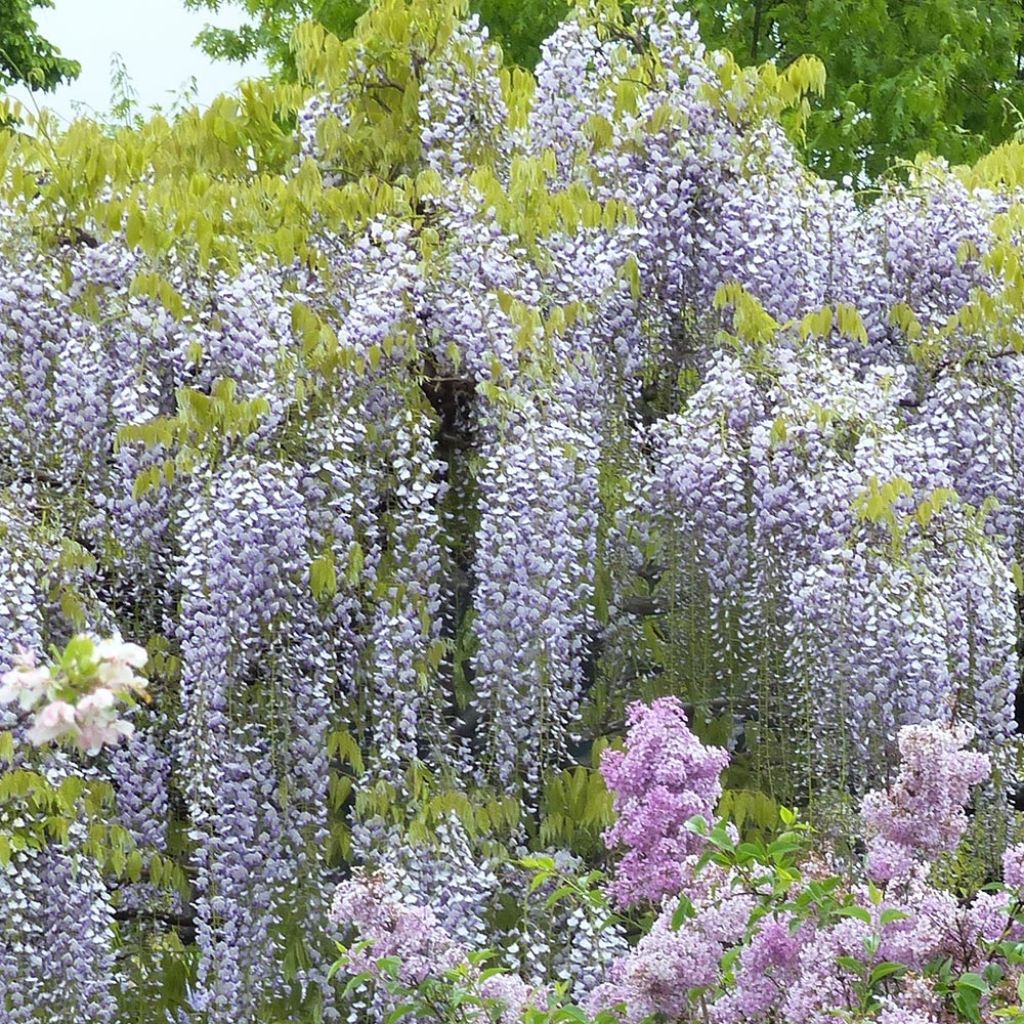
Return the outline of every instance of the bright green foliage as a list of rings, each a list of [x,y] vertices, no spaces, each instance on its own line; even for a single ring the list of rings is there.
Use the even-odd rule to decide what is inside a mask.
[[[847,174],[875,178],[900,158],[910,159],[923,150],[958,163],[971,161],[1013,133],[1022,104],[1021,47],[1024,36],[1024,7],[1015,0],[995,0],[982,6],[970,0],[928,0],[912,3],[878,0],[747,0],[733,4],[697,0],[691,5],[699,18],[705,43],[729,48],[740,62],[754,64],[773,59],[781,68],[803,54],[812,53],[824,60],[828,76],[826,95],[806,125],[805,144],[809,163],[820,173],[838,180]]]
[[[474,0],[471,6],[501,45],[507,61],[527,67],[534,67],[540,58],[540,45],[557,26],[570,5],[562,0],[521,0],[515,3],[504,0]]]
[[[273,70],[288,79],[294,79],[296,72],[295,60],[289,45],[291,34],[297,24],[307,20],[314,20],[338,36],[346,39],[352,32],[356,21],[367,7],[363,0],[184,0],[186,7],[193,10],[207,10],[215,13],[230,7],[243,8],[250,20],[236,30],[207,25],[195,41],[212,58],[239,62],[262,56]]]
[[[80,63],[63,57],[55,46],[40,35],[33,13],[34,8],[53,6],[52,0],[0,0],[0,91],[16,83],[23,83],[31,89],[53,90],[60,82],[76,78],[80,71]]]
[[[112,815],[114,792],[109,783],[70,774],[57,784],[32,768],[15,764],[11,734],[3,731],[0,735],[0,830],[0,868],[6,868],[14,854],[24,850],[40,849],[51,842],[67,843],[71,829],[77,825],[84,830],[83,850],[116,875],[137,879],[141,868],[139,855],[129,834]],[[182,883],[183,875],[171,864],[175,884]]]
[[[356,21],[369,7],[367,0],[184,0],[189,9],[204,9],[216,12],[228,7],[242,8],[251,20],[236,30],[207,26],[197,40],[204,52],[215,58],[241,61],[263,55],[273,70],[292,80],[296,73],[295,57],[289,45],[292,30],[304,20],[314,20],[339,38],[346,38],[353,34]],[[501,44],[508,62],[532,68],[539,60],[541,43],[555,29],[570,5],[562,0],[474,0],[469,9],[479,14],[482,22]]]

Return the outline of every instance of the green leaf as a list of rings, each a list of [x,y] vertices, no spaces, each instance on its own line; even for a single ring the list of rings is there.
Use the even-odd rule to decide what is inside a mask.
[[[853,918],[865,924],[871,925],[871,916],[868,910],[862,907],[852,905],[836,908],[833,913],[837,917],[846,917]]]
[[[879,919],[882,926],[898,921],[907,919],[909,916],[907,913],[896,908],[887,908],[881,912]]]
[[[586,1014],[576,1006],[568,1005],[559,1008],[552,1017],[552,1022],[573,1022],[573,1024],[590,1024],[590,1020]]]
[[[906,965],[894,962],[887,961],[877,965],[873,968],[869,977],[869,986],[874,986],[886,978],[905,973],[907,969]]]
[[[989,986],[986,980],[979,974],[972,972],[966,972],[958,977],[956,981],[956,987],[966,989],[972,989],[983,993],[989,991]]]
[[[347,983],[343,990],[342,997],[344,999],[354,991],[372,980],[373,976],[368,972],[361,972],[352,977]],[[337,968],[343,963],[339,961],[332,967]]]
[[[671,929],[676,932],[681,928],[684,922],[696,916],[696,910],[691,900],[684,894],[679,894],[677,906],[673,913],[671,921]]]
[[[865,964],[861,961],[854,957],[846,955],[837,955],[834,962],[839,966],[853,974],[858,975],[862,974],[865,968]]]
[[[315,598],[320,599],[332,597],[336,593],[337,581],[332,551],[326,550],[310,565],[310,587]]]

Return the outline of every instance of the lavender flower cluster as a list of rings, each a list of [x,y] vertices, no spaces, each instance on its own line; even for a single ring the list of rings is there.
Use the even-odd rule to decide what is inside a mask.
[[[620,861],[614,886],[649,893],[661,911],[636,946],[612,965],[606,980],[586,997],[589,1011],[610,1010],[623,1021],[707,1019],[723,1024],[777,1020],[819,1023],[861,1013],[874,1020],[957,1020],[944,978],[978,977],[979,1002],[985,1019],[1014,1003],[1022,966],[1014,951],[1024,935],[1020,885],[1022,846],[1013,847],[1004,855],[1004,888],[977,894],[967,905],[929,882],[929,869],[938,855],[955,847],[965,828],[964,807],[976,785],[989,777],[988,757],[965,748],[970,733],[930,723],[900,730],[900,774],[887,790],[868,793],[860,807],[869,848],[864,867],[823,862],[820,848],[792,857],[801,844],[792,830],[768,845],[740,844],[723,822],[713,831],[677,823],[671,832],[692,850],[673,892],[665,891],[662,865],[628,856]],[[678,708],[669,722],[664,707],[636,707],[626,755],[651,774],[661,769],[665,743],[691,752],[692,780],[680,772],[680,785],[697,789],[705,784],[707,762],[721,762],[720,752],[697,743]],[[629,794],[632,778],[622,778],[618,757],[601,767],[615,796]],[[626,813],[627,826],[639,818],[632,807]],[[894,861],[901,861],[901,871],[887,870]]]

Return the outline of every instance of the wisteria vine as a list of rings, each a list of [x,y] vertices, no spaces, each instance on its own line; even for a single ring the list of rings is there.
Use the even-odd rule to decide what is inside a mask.
[[[539,852],[580,870],[588,837],[557,844],[576,808],[594,835],[628,847],[613,893],[623,908],[677,895],[697,838],[678,829],[695,813],[711,821],[723,785],[809,808],[881,791],[922,728],[972,730],[987,758],[957,778],[987,783],[993,844],[1005,840],[1019,774],[1015,716],[1024,538],[1019,194],[1006,166],[953,169],[928,161],[866,202],[804,169],[781,124],[821,82],[815,62],[747,71],[701,44],[694,19],[659,0],[632,8],[583,0],[546,44],[536,74],[504,70],[499,50],[459,4],[381,0],[344,44],[307,25],[295,37],[303,83],[125,135],[92,139],[93,163],[55,174],[13,129],[0,134],[0,746],[0,1022],[218,1024],[387,1015],[387,1001],[329,978],[334,936],[354,923],[421,943],[402,969],[419,984],[421,955],[452,971],[485,939],[521,978],[490,983],[496,1006],[538,1007],[560,973],[583,993],[646,989],[627,1017],[684,1015],[687,992],[714,984],[724,932],[673,929],[662,916],[631,953],[623,931],[598,928],[594,906],[547,916],[525,906],[522,857]],[[811,959],[861,939],[838,928],[809,937],[767,919],[737,961],[736,977],[799,978],[785,1009],[792,1022],[819,1020]],[[921,867],[921,846],[900,823],[915,795],[905,773],[887,798],[866,797],[874,881],[893,885]],[[756,984],[717,1001],[715,1023],[762,1019],[778,1001]],[[593,754],[626,729],[647,730],[648,766],[613,751],[602,761],[617,824]],[[88,689],[69,660],[56,677],[41,665],[71,642],[94,652]],[[689,966],[656,992],[644,964],[667,957]],[[686,720],[733,749],[724,784],[725,751],[678,738]],[[954,826],[964,791],[944,795]]]

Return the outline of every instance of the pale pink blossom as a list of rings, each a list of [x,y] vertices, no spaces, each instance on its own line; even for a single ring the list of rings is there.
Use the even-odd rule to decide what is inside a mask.
[[[134,726],[129,722],[115,717],[108,719],[95,719],[82,724],[80,733],[77,738],[78,745],[90,755],[96,755],[104,745],[115,746],[123,739],[130,738],[134,733]]]
[[[96,677],[101,684],[118,695],[122,695],[129,691],[141,694],[145,692],[147,680],[135,675],[128,663],[104,661],[97,666]]]
[[[29,669],[37,667],[37,660],[35,652],[22,646],[12,658],[12,664],[17,668],[22,668]]]
[[[98,641],[95,645],[95,657],[102,662],[121,662],[133,668],[141,668],[146,664],[148,657],[146,650],[139,645],[110,638]]]
[[[149,658],[143,646],[110,638],[95,642],[94,653],[99,663],[96,670],[96,677],[100,684],[110,689],[118,696],[122,696],[129,692],[145,695],[147,682],[144,678],[137,676],[133,670],[144,666]]]
[[[64,736],[72,736],[82,750],[94,755],[105,745],[114,745],[133,734],[135,727],[119,718],[119,702],[134,693],[146,698],[147,681],[134,673],[147,662],[146,650],[141,646],[116,639],[95,640],[87,636],[78,636],[79,647],[87,654],[86,678],[69,679],[60,671],[54,677],[51,667],[38,668],[35,654],[22,650],[13,659],[13,668],[0,677],[0,703],[18,702],[25,712],[44,706],[35,715],[27,737],[34,745],[41,745]],[[55,699],[73,694],[68,700]]]
[[[38,746],[66,735],[77,735],[78,731],[75,714],[75,708],[67,702],[58,700],[47,704],[35,717],[33,725],[26,734],[26,738],[34,745]]]
[[[22,710],[27,710],[35,706],[46,694],[52,680],[49,670],[44,668],[18,666],[4,673],[0,678],[0,705],[17,701]]]
[[[80,717],[87,718],[100,717],[108,713],[115,707],[115,696],[112,691],[104,687],[100,687],[80,698],[77,704],[77,711]]]
[[[134,733],[133,725],[117,718],[115,695],[111,690],[101,687],[81,698],[77,703],[76,716],[79,729],[78,744],[90,754],[95,754],[105,745],[115,745],[123,738],[129,737]]]

